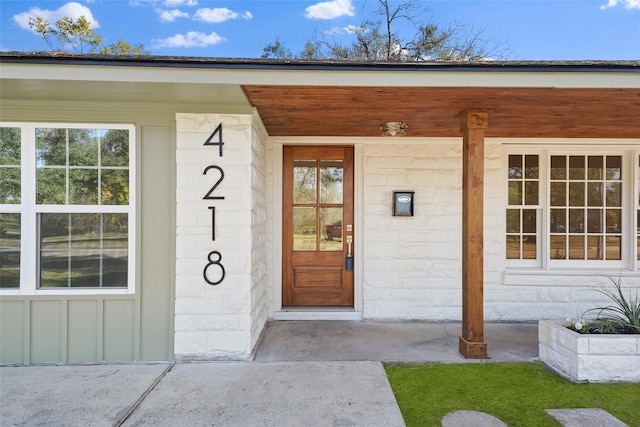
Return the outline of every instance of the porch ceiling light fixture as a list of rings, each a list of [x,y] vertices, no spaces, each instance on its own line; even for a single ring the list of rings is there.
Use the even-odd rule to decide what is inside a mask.
[[[382,130],[382,136],[404,136],[408,127],[406,123],[402,122],[388,122],[380,125],[380,129]]]

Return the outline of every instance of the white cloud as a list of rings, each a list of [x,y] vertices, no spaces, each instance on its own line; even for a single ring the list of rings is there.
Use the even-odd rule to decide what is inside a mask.
[[[199,3],[198,2],[197,0],[166,0],[162,3],[167,7],[171,7],[188,6],[195,6]]]
[[[90,22],[90,28],[95,29],[100,27],[98,21],[94,18],[90,9],[82,4],[75,2],[70,2],[65,4],[56,10],[41,9],[37,7],[34,7],[25,12],[13,16],[14,22],[21,28],[27,30],[31,30],[29,26],[29,18],[38,16],[48,21],[53,26],[55,22],[64,17],[68,17],[75,20],[83,16]]]
[[[318,3],[314,5],[307,7],[305,11],[305,17],[311,19],[327,20],[344,16],[354,16],[354,7],[351,0],[333,0]]]
[[[331,35],[355,34],[361,27],[353,25],[352,26],[351,24],[344,27],[334,27],[327,31],[326,30],[326,34]]]
[[[190,16],[188,14],[177,9],[169,10],[159,9],[155,9],[158,14],[161,22],[174,22],[178,18],[186,18]]]
[[[205,34],[200,32],[193,32],[191,31],[185,34],[179,34],[163,39],[154,39],[152,42],[152,48],[159,48],[184,47],[186,48],[193,47],[203,47],[220,44],[227,39],[218,35],[217,33],[213,32],[209,34]]]
[[[601,9],[605,9],[617,6],[620,3],[624,4],[624,8],[627,9],[636,9],[640,10],[640,0],[622,0],[621,2],[618,0],[608,0],[607,4],[600,7]]]
[[[230,10],[226,8],[203,8],[197,10],[193,17],[194,20],[201,21],[207,23],[221,23],[230,20],[240,18],[246,19],[250,19],[254,16],[248,11],[241,14],[237,12]]]

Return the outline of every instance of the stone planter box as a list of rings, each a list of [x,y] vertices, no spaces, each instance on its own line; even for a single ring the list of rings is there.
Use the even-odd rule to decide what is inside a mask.
[[[539,322],[538,334],[539,338],[539,357],[551,370],[573,382],[607,383],[612,382],[640,382],[640,334],[634,335],[580,334],[567,328],[567,322],[561,322],[544,320]]]

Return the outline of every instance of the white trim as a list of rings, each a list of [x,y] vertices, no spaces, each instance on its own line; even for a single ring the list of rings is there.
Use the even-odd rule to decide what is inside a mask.
[[[283,168],[283,145],[276,142],[273,146],[273,186],[274,210],[273,214],[274,218],[273,237],[274,246],[273,253],[273,276],[274,280],[273,287],[273,297],[274,301],[273,310],[275,319],[276,314],[282,310],[282,250],[282,218],[283,220],[282,209],[283,203],[282,192],[283,178],[282,180]]]
[[[490,70],[478,71],[462,70],[458,72],[449,70],[437,71],[432,69],[400,70],[395,69],[381,70],[342,70],[336,67],[328,72],[313,70],[284,70],[223,68],[207,67],[197,68],[159,67],[92,65],[1,63],[0,74],[4,79],[94,82],[98,84],[103,82],[142,83],[200,84],[210,88],[217,85],[282,85],[284,81],[289,85],[340,86],[441,87],[514,87],[537,88],[639,88],[640,84],[637,73],[628,70],[616,71],[559,71],[555,72]]]
[[[324,308],[315,309],[311,308],[309,309],[300,309],[296,310],[288,309],[277,312],[274,313],[274,320],[289,320],[293,321],[295,320],[299,321],[308,320],[337,320],[346,321],[351,320],[355,321],[362,320],[363,316],[361,312],[350,309],[340,310],[342,309],[328,310]]]

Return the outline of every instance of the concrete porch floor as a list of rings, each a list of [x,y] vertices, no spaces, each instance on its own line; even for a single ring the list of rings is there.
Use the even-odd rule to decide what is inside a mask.
[[[462,363],[475,361],[463,357],[458,351],[458,339],[461,333],[461,323],[405,322],[349,321],[276,321],[269,323],[253,357],[257,362],[307,361],[375,361],[389,363]],[[538,323],[485,323],[485,341],[488,345],[489,361],[530,361],[538,359]]]

